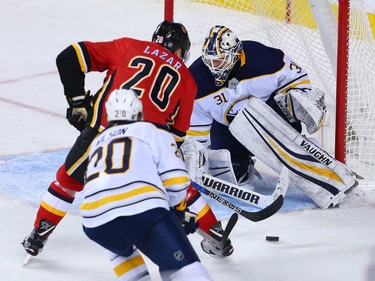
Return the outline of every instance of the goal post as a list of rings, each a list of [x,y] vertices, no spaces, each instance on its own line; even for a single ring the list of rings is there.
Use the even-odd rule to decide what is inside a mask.
[[[336,114],[335,147],[335,158],[344,163],[346,162],[345,156],[346,146],[347,110],[341,110],[347,108],[346,98],[348,94],[347,90],[348,70],[348,40],[349,18],[349,0],[339,0],[338,15],[337,61],[336,102]]]
[[[375,176],[372,171],[375,167],[375,45],[374,36],[374,15],[369,13],[363,0],[204,0],[165,0],[165,18],[183,23],[187,27],[192,42],[191,55],[188,64],[193,62],[199,56],[204,37],[212,26],[218,24],[228,26],[243,40],[255,40],[269,46],[281,49],[307,69],[313,86],[325,91],[328,110],[327,119],[322,129],[314,137],[321,141],[324,148],[342,162],[368,179],[375,180]]]

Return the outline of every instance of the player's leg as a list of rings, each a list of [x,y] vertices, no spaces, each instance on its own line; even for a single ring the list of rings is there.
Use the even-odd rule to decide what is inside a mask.
[[[112,267],[113,271],[120,281],[127,281],[131,280],[138,281],[150,281],[152,280],[145,262],[139,250],[135,248],[133,253],[128,256],[119,255],[112,252],[108,251],[108,256],[110,260]]]
[[[49,236],[64,217],[71,207],[75,197],[75,193],[81,191],[83,187],[84,173],[87,163],[87,154],[91,142],[98,133],[98,130],[87,127],[77,139],[67,156],[65,163],[57,170],[56,179],[50,185],[47,191],[44,195],[38,210],[34,224],[34,228],[31,233],[22,243],[26,251],[33,256],[38,255],[42,250]]]
[[[191,184],[188,189],[187,202],[187,206],[191,212],[197,214],[197,220],[199,227],[199,229],[218,240],[221,238],[223,231],[221,224],[215,216],[209,205],[195,188]],[[186,166],[189,172],[191,179],[199,184],[200,184],[204,173],[208,171],[208,163],[207,159],[209,158],[207,148],[202,144],[191,138],[187,138],[181,148]],[[233,251],[233,247],[229,239],[227,241],[224,248],[220,249],[205,239],[202,242],[202,249],[207,253],[214,253],[221,256],[229,256]]]
[[[136,276],[144,277],[148,274],[144,261],[132,245],[134,245],[154,263],[158,265],[162,276],[169,280],[169,275],[191,264],[197,264],[191,267],[198,273],[198,278],[194,280],[209,280],[211,279],[199,277],[199,275],[206,276],[205,270],[200,264],[199,259],[188,239],[176,215],[163,208],[157,208],[136,215],[119,217],[103,225],[93,228],[88,228],[84,227],[84,231],[88,237],[100,245],[113,253],[111,256],[112,266],[116,274],[122,273],[123,277]],[[188,274],[184,272],[178,275],[179,280],[192,280],[185,276]]]
[[[199,191],[195,189],[191,184],[186,192],[188,192],[187,199],[187,207],[189,210],[197,215],[196,219],[198,223],[198,228],[217,240],[220,241],[223,233],[222,223],[219,221],[217,219],[211,208],[207,202],[201,195]],[[234,249],[230,239],[225,242],[223,248],[219,248],[204,238],[201,242],[201,246],[203,251],[209,254],[212,254],[220,256],[230,256],[233,252]]]
[[[137,247],[155,263],[159,266],[159,270],[163,280],[179,280],[183,281],[194,280],[202,281],[207,280],[212,280],[208,273],[200,261],[195,251],[187,237],[175,213],[164,210],[159,208],[154,210],[153,215],[157,212],[159,217],[154,223],[152,229],[146,233],[142,240],[136,243]]]
[[[146,264],[138,249],[133,245],[128,243],[126,237],[126,232],[131,231],[132,227],[129,227],[126,221],[122,220],[126,217],[121,217],[100,226],[93,228],[89,228],[83,227],[85,234],[92,240],[100,245],[108,251],[107,254],[111,262],[112,268],[116,276],[121,280],[130,280],[145,281],[151,280]]]

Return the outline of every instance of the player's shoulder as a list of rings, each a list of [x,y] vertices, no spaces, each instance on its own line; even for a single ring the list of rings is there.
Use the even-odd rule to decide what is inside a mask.
[[[132,129],[128,132],[135,136],[137,136],[143,135],[146,139],[147,137],[148,136],[152,136],[165,134],[170,135],[169,129],[167,126],[159,124],[154,122],[146,121],[132,121],[134,122],[129,122],[128,125],[129,129]]]
[[[285,54],[282,50],[275,48],[270,47],[261,43],[254,41],[243,41],[243,48],[244,54],[243,61],[237,75],[239,80],[251,78],[275,73],[281,70],[285,65]]]
[[[271,47],[256,41],[245,40],[244,42],[243,40],[243,49],[246,57],[250,58],[254,60],[264,59],[268,57],[272,59],[277,59],[282,60],[285,55],[285,53],[280,49]]]
[[[201,57],[199,57],[189,66],[189,70],[193,78],[194,79],[198,89],[198,92],[196,98],[197,99],[201,98],[205,96],[210,93],[217,91],[218,89],[215,85],[215,81],[213,76],[209,69],[204,63]]]

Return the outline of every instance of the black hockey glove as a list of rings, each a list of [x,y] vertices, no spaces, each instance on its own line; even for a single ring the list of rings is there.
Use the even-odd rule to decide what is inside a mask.
[[[74,97],[68,98],[67,96],[67,100],[69,104],[69,108],[68,108],[66,113],[66,117],[70,124],[74,126],[75,128],[81,132],[85,127],[87,119],[88,113],[90,110],[92,106],[91,105],[91,100],[90,91],[88,91],[85,95]]]
[[[198,227],[198,222],[196,222],[196,218],[197,216],[195,213],[191,212],[187,209],[181,209],[181,202],[180,204],[171,209],[177,216],[182,225],[183,228],[186,234],[186,235],[194,233]],[[186,201],[184,204],[185,204],[186,207]]]

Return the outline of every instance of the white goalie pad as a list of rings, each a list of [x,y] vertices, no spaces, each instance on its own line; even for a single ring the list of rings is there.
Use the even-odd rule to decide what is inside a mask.
[[[197,141],[192,138],[186,137],[183,143],[180,148],[182,153],[186,168],[192,181],[196,182],[201,185],[202,181],[203,174],[208,172],[208,149],[204,145]]]
[[[313,90],[302,90],[297,88],[295,89],[291,89],[286,92],[286,94],[281,93],[276,95],[274,98],[280,108],[287,117],[289,121],[296,121],[303,122],[306,126],[307,131],[312,134],[319,130],[323,124],[326,116],[326,112],[327,112],[324,100],[324,94],[321,90],[317,89]]]
[[[218,150],[210,150],[208,151],[209,167],[209,174],[221,179],[227,181],[231,183],[238,184],[233,170],[230,153],[229,150],[225,149],[220,149]]]
[[[283,166],[287,167],[290,171],[291,181],[301,188],[320,207],[324,209],[341,202],[346,195],[345,192],[357,185],[357,181],[350,173],[345,165],[336,160],[326,152],[293,129],[288,123],[279,116],[266,104],[253,96],[236,116],[228,128],[234,136],[259,159],[277,173],[280,174]]]
[[[250,161],[247,171],[244,175],[237,180],[233,167],[231,157],[230,151],[226,149],[222,149],[214,150],[208,149],[209,170],[209,174],[213,176],[236,185],[244,185],[250,183],[254,176],[260,174],[256,170],[254,166],[252,161]]]

